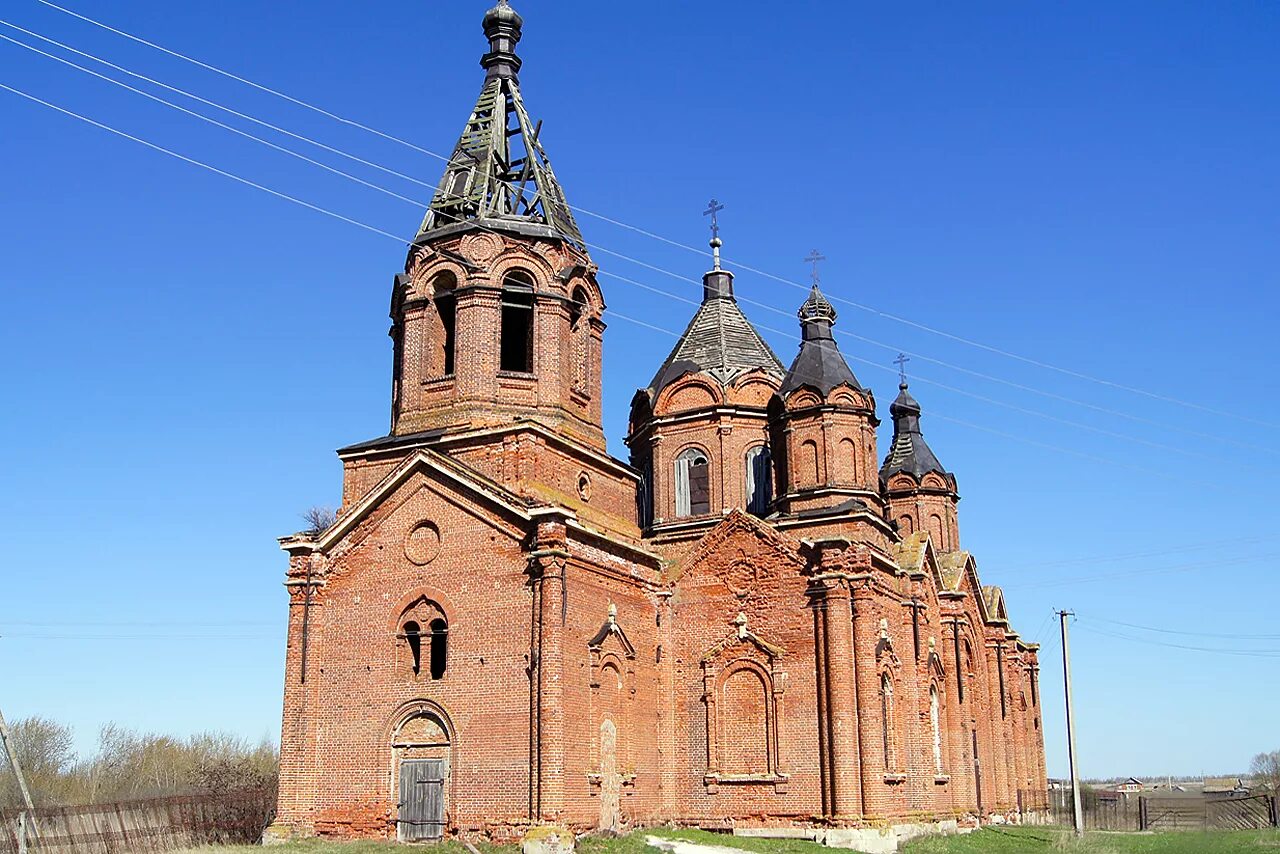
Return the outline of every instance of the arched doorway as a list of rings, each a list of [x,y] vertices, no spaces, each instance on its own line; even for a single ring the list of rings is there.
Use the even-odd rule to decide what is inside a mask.
[[[447,826],[448,808],[448,783],[450,774],[451,746],[449,730],[441,715],[427,707],[412,712],[396,729],[392,738],[393,760],[395,764],[397,838],[402,841],[441,839]]]

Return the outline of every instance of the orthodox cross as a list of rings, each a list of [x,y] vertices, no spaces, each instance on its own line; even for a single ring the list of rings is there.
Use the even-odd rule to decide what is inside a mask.
[[[716,199],[712,198],[709,203],[708,209],[702,215],[711,217],[711,226],[712,238],[709,244],[713,250],[713,266],[716,271],[721,269],[720,249],[722,242],[719,237],[718,212],[724,209],[724,205],[720,203]]]
[[[711,230],[713,239],[718,239],[719,233],[718,218],[717,216],[718,212],[724,209],[724,205],[720,203],[716,199],[712,198],[709,203],[709,207],[702,215],[711,217]]]
[[[905,364],[911,360],[905,353],[900,352],[897,358],[892,362],[898,366],[900,377],[900,381],[904,386],[907,381],[905,370]]]
[[[813,265],[811,274],[812,282],[815,287],[819,285],[819,262],[827,260],[825,256],[821,255],[815,248],[807,257],[802,260],[809,262]]]

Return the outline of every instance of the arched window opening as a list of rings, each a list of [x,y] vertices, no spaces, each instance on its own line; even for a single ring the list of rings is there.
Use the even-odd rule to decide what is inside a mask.
[[[500,369],[508,372],[533,373],[533,329],[534,283],[529,275],[521,271],[513,271],[504,278],[501,297]]]
[[[771,455],[767,446],[759,445],[748,451],[745,459],[747,508],[750,513],[762,517],[767,515],[772,499],[772,486]]]
[[[437,618],[430,623],[430,674],[433,681],[442,678],[445,672],[447,659],[447,640],[448,630],[446,621],[442,618]]]
[[[422,641],[420,627],[416,621],[409,621],[404,624],[403,634],[410,651],[412,672],[416,675],[420,672],[421,666]]]
[[[807,440],[802,443],[800,450],[800,471],[804,484],[813,485],[819,483],[818,451],[816,443],[812,440]]]
[[[445,203],[453,203],[461,200],[465,193],[470,173],[470,170],[465,168],[454,171],[451,175],[449,181],[448,196]]]
[[[914,532],[912,517],[908,515],[904,515],[898,518],[898,533],[904,537],[909,536]]]
[[[456,278],[451,272],[444,272],[437,276],[433,284],[434,296],[434,304],[441,323],[442,331],[437,345],[440,349],[440,362],[445,376],[453,375],[455,367],[454,362],[456,318],[456,305],[455,296]]]
[[[935,773],[939,775],[943,774],[940,720],[939,697],[936,685],[930,685],[930,718],[932,741],[932,745]]]
[[[591,339],[590,326],[588,319],[590,306],[586,292],[582,287],[576,287],[573,292],[570,307],[571,336],[572,340],[572,389],[581,394],[588,394],[590,383],[590,357]]]
[[[640,486],[636,497],[639,526],[646,528],[652,524],[654,513],[653,498],[654,494],[653,471],[653,464],[651,458],[646,457],[640,464]]]
[[[882,677],[881,684],[881,713],[882,745],[884,761],[884,767],[886,771],[892,770],[895,766],[893,727],[894,706],[893,685],[889,674],[885,673]]]
[[[421,678],[439,679],[443,677],[447,663],[448,622],[443,610],[438,604],[423,596],[418,598],[399,615],[399,628],[396,633],[397,645],[397,665],[405,676],[415,680]]]
[[[675,464],[676,516],[681,518],[708,514],[710,510],[709,489],[709,464],[706,454],[695,448],[684,450],[677,458]]]

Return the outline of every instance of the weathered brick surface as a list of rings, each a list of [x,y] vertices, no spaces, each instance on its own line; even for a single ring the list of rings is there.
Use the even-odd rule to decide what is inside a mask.
[[[877,480],[874,400],[843,385],[821,398],[802,390],[779,402],[775,380],[747,373],[725,388],[709,376],[691,375],[672,383],[631,428],[632,452],[654,459],[655,525],[642,532],[636,471],[605,454],[600,419],[602,300],[590,263],[557,241],[468,232],[413,251],[393,298],[396,403],[390,440],[344,451],[343,508],[333,529],[287,538],[289,610],[278,822],[299,832],[344,837],[394,837],[404,759],[443,759],[446,830],[509,837],[536,823],[560,823],[579,830],[673,820],[706,825],[824,823],[983,816],[1042,806],[1045,778],[1035,649],[1011,630],[1000,592],[979,586],[973,558],[960,550],[954,484],[940,478]],[[498,371],[501,279],[518,267],[535,281],[535,370],[516,377]],[[674,456],[694,443],[711,459],[711,514],[674,525]],[[746,515],[745,455],[759,443],[770,443],[776,460],[776,519]],[[446,279],[457,303],[454,371],[445,375],[438,289]],[[447,621],[445,671],[433,674],[429,626]]]

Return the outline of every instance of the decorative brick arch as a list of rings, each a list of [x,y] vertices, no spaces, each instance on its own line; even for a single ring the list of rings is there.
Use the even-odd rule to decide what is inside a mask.
[[[436,605],[452,623],[452,615],[459,613],[454,604],[444,592],[432,586],[423,585],[415,588],[400,598],[396,604],[389,612],[387,627],[389,632],[394,633],[398,631],[400,619],[408,608],[420,598],[424,598]]]

